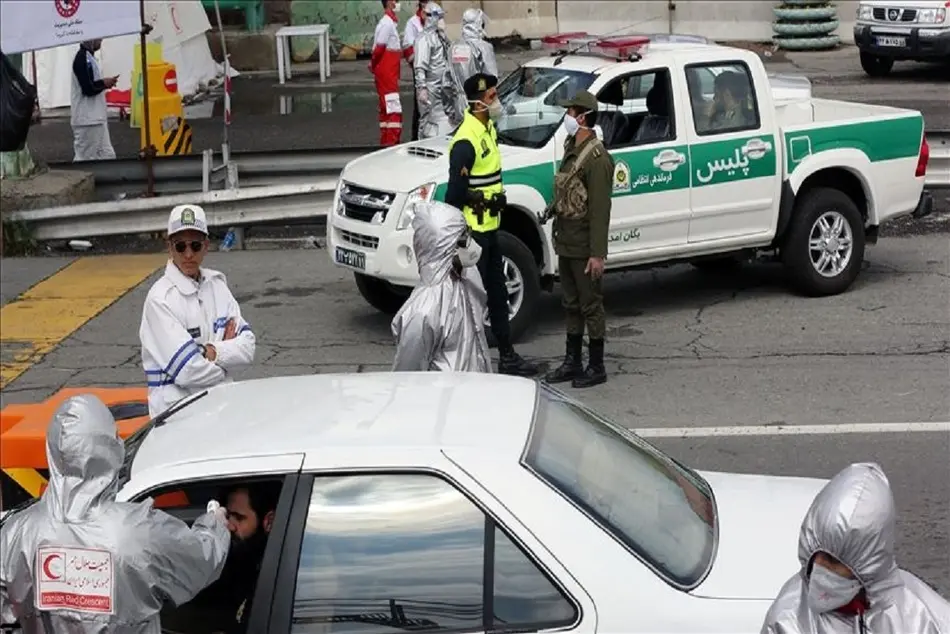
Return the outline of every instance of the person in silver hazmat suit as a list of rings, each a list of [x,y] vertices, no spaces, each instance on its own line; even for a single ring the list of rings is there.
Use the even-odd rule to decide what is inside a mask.
[[[481,251],[480,247],[471,237],[470,231],[460,210],[442,202],[417,202],[412,205],[413,250],[420,276],[420,282],[393,319],[392,331],[397,343],[393,371],[465,371],[491,373],[492,368],[485,331],[485,316],[487,312],[487,295],[476,267]]]
[[[452,76],[455,82],[456,104],[452,122],[453,126],[460,123],[468,106],[464,89],[464,83],[470,77],[478,73],[484,73],[499,77],[493,45],[485,39],[486,31],[487,17],[481,9],[469,8],[463,12],[460,39],[453,43],[450,49],[449,60]]]
[[[117,503],[119,471],[125,456],[124,442],[118,437],[115,419],[101,400],[89,394],[68,398],[55,413],[46,433],[49,485],[35,504],[5,518],[0,534],[0,624],[18,623],[24,633],[67,634],[160,634],[159,612],[165,599],[181,606],[219,577],[229,551],[230,539],[225,509],[212,500],[206,513],[198,518],[191,529],[184,522],[153,508],[151,499],[141,503]]]
[[[898,567],[895,558],[895,504],[887,477],[876,463],[851,464],[837,474],[816,496],[802,523],[798,547],[801,570],[784,585],[768,613],[761,634],[947,634],[950,630],[950,604],[914,575]]]
[[[450,45],[444,31],[444,10],[437,3],[429,1],[424,8],[424,29],[415,41],[413,63],[417,102],[420,110],[419,125],[419,138],[423,139],[449,134],[458,98],[455,85],[448,67],[448,57]]]

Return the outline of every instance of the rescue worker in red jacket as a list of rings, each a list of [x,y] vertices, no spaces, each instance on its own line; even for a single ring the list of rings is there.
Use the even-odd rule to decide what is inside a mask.
[[[390,146],[399,144],[401,139],[402,125],[402,110],[399,91],[400,68],[403,52],[398,31],[398,19],[399,3],[394,0],[380,0],[385,12],[376,26],[375,37],[370,66],[375,78],[375,84],[379,102],[380,146]]]

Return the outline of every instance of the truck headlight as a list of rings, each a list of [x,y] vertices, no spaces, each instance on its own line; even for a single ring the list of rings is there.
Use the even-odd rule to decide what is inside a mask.
[[[869,20],[873,19],[873,9],[871,6],[863,4],[859,4],[857,11],[857,16],[856,16],[858,20]]]
[[[332,210],[331,214],[344,215],[344,206],[341,197],[341,193],[344,183],[343,179],[339,178],[332,200]]]
[[[940,8],[938,9],[922,9],[918,10],[917,21],[921,23],[927,23],[932,24],[945,22],[947,12],[947,8]]]
[[[417,188],[410,192],[404,204],[395,230],[403,230],[409,227],[412,219],[411,208],[412,204],[418,202],[430,202],[434,195],[436,187],[436,183],[427,183]]]

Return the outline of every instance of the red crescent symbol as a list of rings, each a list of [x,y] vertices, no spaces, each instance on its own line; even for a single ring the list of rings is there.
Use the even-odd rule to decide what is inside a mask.
[[[48,556],[44,561],[42,565],[43,571],[48,578],[52,580],[57,580],[62,577],[53,574],[49,567],[51,563],[54,559],[61,559],[61,555],[57,554],[53,554]]]

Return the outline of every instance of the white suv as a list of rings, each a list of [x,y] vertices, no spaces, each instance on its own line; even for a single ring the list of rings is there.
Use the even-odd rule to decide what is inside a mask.
[[[887,75],[891,70],[895,61],[905,60],[922,61],[936,61],[950,64],[950,3],[945,0],[868,0],[860,3],[857,12],[857,21],[854,27],[854,40],[860,51],[861,66],[869,76],[876,77]]]

